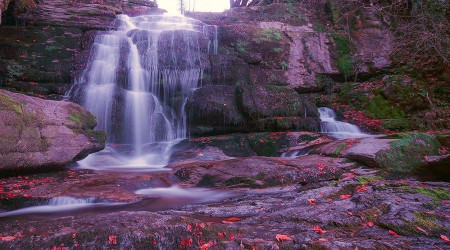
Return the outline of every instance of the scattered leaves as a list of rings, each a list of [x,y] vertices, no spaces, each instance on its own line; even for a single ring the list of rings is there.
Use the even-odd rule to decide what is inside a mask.
[[[277,234],[275,238],[276,238],[276,240],[280,242],[287,241],[292,241],[293,239],[288,235]]]

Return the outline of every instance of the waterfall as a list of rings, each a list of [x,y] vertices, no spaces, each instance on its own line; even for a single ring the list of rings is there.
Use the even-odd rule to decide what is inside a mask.
[[[336,121],[336,116],[335,112],[331,109],[326,107],[322,107],[318,109],[320,115],[321,125],[321,133],[328,135],[337,139],[357,138],[362,137],[366,137],[370,135],[365,134],[356,126],[352,124],[340,121]]]
[[[165,166],[169,159],[173,145],[187,136],[186,124],[187,119],[184,107],[191,92],[200,85],[207,53],[217,53],[218,42],[217,27],[203,24],[199,21],[181,16],[147,15],[132,17],[125,15],[119,15],[117,21],[119,29],[96,36],[86,68],[76,80],[68,95],[70,99],[80,103],[99,118],[97,129],[108,131],[108,147],[105,151],[92,155],[80,162],[80,166],[87,168],[101,169],[113,167],[120,168],[137,167],[144,168]],[[119,149],[112,145],[129,145]],[[103,167],[98,161],[104,162]]]

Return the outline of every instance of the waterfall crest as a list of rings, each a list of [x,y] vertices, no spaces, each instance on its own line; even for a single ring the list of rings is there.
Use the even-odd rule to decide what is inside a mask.
[[[80,103],[99,118],[97,129],[108,131],[108,148],[104,151],[90,156],[80,163],[81,167],[99,169],[112,166],[121,168],[138,167],[161,167],[166,165],[169,159],[172,146],[181,139],[186,138],[187,134],[186,127],[187,119],[184,107],[191,92],[200,85],[207,53],[217,53],[217,27],[206,25],[196,20],[181,16],[151,15],[132,17],[125,15],[118,15],[118,29],[96,36],[86,68],[75,81],[74,88],[68,93],[71,99]]]

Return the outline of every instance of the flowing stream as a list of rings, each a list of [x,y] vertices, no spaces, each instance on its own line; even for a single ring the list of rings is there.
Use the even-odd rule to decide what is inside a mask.
[[[174,145],[187,136],[186,125],[187,119],[184,107],[188,97],[194,89],[201,85],[205,55],[218,52],[217,27],[206,25],[196,20],[181,16],[147,15],[132,17],[125,15],[118,15],[118,29],[96,36],[86,68],[78,78],[69,94],[71,99],[80,103],[98,117],[98,124],[96,129],[108,131],[108,145],[104,151],[91,155],[78,164],[82,168],[102,170],[138,171],[161,170],[168,162]]]
[[[362,132],[358,126],[349,123],[338,121],[336,120],[336,116],[335,112],[331,109],[326,107],[322,107],[318,109],[320,115],[321,125],[321,133],[325,134],[337,139],[357,138],[364,137],[368,137],[369,135]]]

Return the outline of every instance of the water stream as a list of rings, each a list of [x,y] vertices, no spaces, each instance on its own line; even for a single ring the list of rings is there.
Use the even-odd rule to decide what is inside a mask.
[[[349,123],[338,121],[336,119],[336,113],[331,109],[326,107],[322,107],[318,109],[320,115],[321,125],[321,133],[325,134],[336,139],[342,139],[355,138],[368,137],[369,135],[362,132],[358,126]]]

